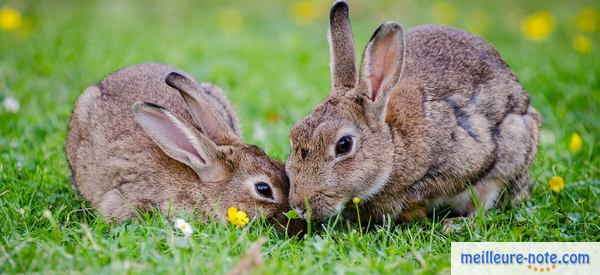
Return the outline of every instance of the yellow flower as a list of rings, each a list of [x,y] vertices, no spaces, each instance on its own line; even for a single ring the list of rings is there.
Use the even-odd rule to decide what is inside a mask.
[[[582,54],[586,54],[591,52],[592,48],[592,42],[587,36],[583,35],[578,35],[574,37],[572,44],[574,49],[578,52]]]
[[[218,15],[217,22],[218,27],[220,31],[228,33],[237,33],[241,29],[243,20],[240,11],[234,8],[227,8],[220,11]]]
[[[563,178],[559,176],[553,176],[549,181],[549,187],[552,191],[557,192],[561,191],[565,187],[565,183]]]
[[[581,9],[576,19],[576,28],[583,32],[593,32],[597,31],[599,18],[597,11],[591,8],[585,8]]]
[[[353,201],[354,204],[359,204],[361,200],[360,199],[359,197],[354,197],[352,201]]]
[[[538,42],[543,41],[549,38],[554,29],[554,19],[551,13],[545,11],[541,11],[532,14],[528,16],[522,21],[521,26],[521,31],[526,38],[530,40]]]
[[[292,6],[289,11],[289,15],[291,18],[292,22],[298,25],[307,25],[312,23],[318,18],[318,14],[317,9],[313,3],[308,1],[300,1]]]
[[[22,24],[23,20],[22,16],[20,12],[14,9],[6,7],[0,9],[0,29],[2,29],[6,31],[14,31],[18,29]]]
[[[234,207],[230,207],[227,212],[227,220],[232,224],[238,227],[242,227],[248,223],[249,219],[246,213],[247,212],[245,212]]]
[[[580,135],[576,133],[573,133],[569,144],[569,148],[572,153],[576,153],[580,151],[581,151],[583,143],[582,139]]]
[[[455,8],[449,3],[444,1],[441,1],[434,3],[432,7],[431,13],[433,20],[439,23],[445,24],[449,25],[455,22],[456,17],[456,13]]]

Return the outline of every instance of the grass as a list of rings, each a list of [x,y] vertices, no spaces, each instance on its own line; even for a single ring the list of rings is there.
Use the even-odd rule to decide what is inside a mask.
[[[192,1],[10,1],[4,3],[19,9],[26,19],[22,30],[15,32],[0,31],[0,100],[11,95],[21,103],[21,110],[13,114],[0,107],[0,273],[42,272],[75,273],[225,273],[233,268],[251,243],[266,235],[264,273],[386,273],[397,272],[448,273],[450,269],[450,244],[454,241],[600,241],[600,162],[598,144],[600,133],[600,41],[598,32],[587,34],[593,45],[590,54],[580,54],[573,49],[571,40],[580,33],[574,23],[581,8],[590,7],[599,10],[598,2],[555,1],[445,2],[350,1],[351,13],[357,46],[361,50],[377,25],[386,19],[396,19],[408,27],[430,22],[441,22],[476,31],[494,45],[519,77],[543,118],[539,154],[531,173],[533,198],[520,208],[490,211],[487,216],[462,220],[448,233],[439,221],[423,220],[397,225],[386,224],[361,233],[357,225],[320,228],[305,239],[287,239],[259,220],[243,229],[216,223],[200,224],[187,216],[196,230],[186,246],[166,219],[155,213],[145,214],[140,222],[108,223],[71,189],[63,147],[71,109],[81,90],[118,68],[144,61],[157,61],[174,65],[188,72],[199,80],[216,83],[225,88],[241,117],[246,140],[262,147],[273,157],[284,159],[289,151],[288,132],[293,122],[309,112],[327,93],[329,88],[328,53],[325,35],[329,1],[312,2],[316,10],[315,19],[307,12],[289,16],[288,11],[296,2],[242,1],[225,5]],[[545,9],[553,15],[555,27],[550,38],[542,42],[530,42],[519,32],[521,20],[529,14]],[[557,194],[548,189],[548,179],[555,175],[563,176],[566,188]],[[583,137],[583,149],[578,153],[569,152],[568,145],[573,132]]]

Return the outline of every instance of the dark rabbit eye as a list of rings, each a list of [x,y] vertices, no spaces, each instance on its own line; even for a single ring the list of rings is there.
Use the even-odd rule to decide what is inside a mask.
[[[335,147],[335,151],[336,157],[344,155],[351,151],[353,143],[353,140],[351,136],[344,136],[338,140]]]
[[[259,183],[255,183],[255,188],[257,193],[258,193],[262,196],[268,198],[273,199],[272,193],[272,189],[271,188],[267,183],[263,182],[257,182]]]

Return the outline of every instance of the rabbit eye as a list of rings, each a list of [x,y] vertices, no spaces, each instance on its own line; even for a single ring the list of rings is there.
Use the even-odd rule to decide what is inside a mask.
[[[344,136],[338,140],[335,147],[335,151],[336,157],[344,155],[351,151],[353,143],[353,140],[351,136]]]
[[[264,197],[268,198],[273,199],[272,193],[272,189],[271,188],[267,183],[263,182],[257,182],[259,183],[255,183],[255,189],[257,193]]]

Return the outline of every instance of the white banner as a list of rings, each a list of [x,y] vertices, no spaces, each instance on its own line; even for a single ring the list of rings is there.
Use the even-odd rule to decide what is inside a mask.
[[[600,243],[596,242],[589,243],[579,242],[452,242],[451,247],[451,271],[453,275],[464,274],[500,274],[504,275],[511,274],[600,274]]]

